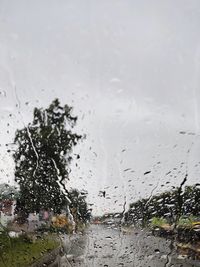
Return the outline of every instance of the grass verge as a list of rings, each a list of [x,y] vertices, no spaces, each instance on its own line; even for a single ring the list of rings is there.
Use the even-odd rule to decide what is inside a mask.
[[[24,236],[22,236],[18,238],[9,238],[9,236],[4,233],[0,234],[0,267],[26,267],[31,265],[32,263],[41,258],[46,254],[59,246],[59,242],[55,235],[41,236],[43,237],[38,238],[33,242],[28,238]]]

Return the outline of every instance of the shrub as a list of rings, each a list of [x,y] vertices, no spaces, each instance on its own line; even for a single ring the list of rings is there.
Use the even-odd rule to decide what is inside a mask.
[[[166,224],[167,224],[167,220],[164,218],[153,217],[151,221],[151,225],[153,228],[156,227],[161,227]]]

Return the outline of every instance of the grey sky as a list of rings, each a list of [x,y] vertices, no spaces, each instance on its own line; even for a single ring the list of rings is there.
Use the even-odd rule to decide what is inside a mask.
[[[77,130],[87,134],[87,140],[79,145],[81,156],[78,168],[72,166],[71,186],[87,189],[89,193],[88,201],[95,203],[96,213],[122,209],[125,195],[128,202],[150,194],[156,185],[155,193],[180,183],[185,171],[184,167],[180,170],[180,163],[188,161],[189,171],[188,184],[194,183],[199,177],[200,171],[198,166],[200,145],[199,130],[199,114],[200,92],[199,86],[200,68],[200,4],[198,0],[153,1],[133,0],[127,1],[112,0],[92,1],[44,0],[0,0],[0,120],[1,124],[0,137],[1,172],[0,181],[13,181],[13,164],[4,144],[12,142],[16,128],[23,127],[32,117],[32,111],[35,106],[46,107],[55,97],[59,97],[63,104],[67,103],[74,106],[74,113],[79,116]],[[97,196],[99,190],[105,189],[110,199],[103,199]],[[187,131],[196,133],[196,135],[180,135],[178,131]],[[174,168],[173,177],[165,177],[165,173]],[[146,170],[153,170],[149,176],[142,176]],[[191,147],[191,151],[187,160],[187,150]],[[20,108],[16,107],[18,98],[20,102]],[[128,168],[135,170],[123,172]],[[166,185],[166,180],[171,183]]]

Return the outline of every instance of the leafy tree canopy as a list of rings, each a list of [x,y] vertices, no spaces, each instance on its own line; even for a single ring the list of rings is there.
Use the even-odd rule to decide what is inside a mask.
[[[185,186],[184,190],[180,192],[180,188],[176,188],[173,190],[164,192],[158,195],[151,196],[151,198],[142,199],[130,204],[130,208],[125,215],[127,223],[128,222],[145,224],[149,222],[152,218],[156,217],[161,218],[166,218],[170,222],[174,222],[182,216],[187,216],[185,217],[194,216],[199,216],[200,212],[200,205],[199,201],[200,197],[200,189],[199,184],[196,184],[192,186]]]
[[[22,211],[27,212],[37,212],[41,209],[48,209],[58,213],[69,201],[68,194],[65,185],[69,175],[69,165],[72,159],[71,154],[73,147],[77,145],[82,136],[72,132],[72,129],[75,125],[78,119],[72,115],[72,108],[67,105],[61,107],[59,100],[55,99],[48,108],[34,108],[33,121],[22,129],[16,131],[14,142],[17,146],[17,148],[14,154],[15,166],[15,179],[20,187],[20,197],[18,201],[17,208]]]
[[[86,201],[87,193],[88,192],[80,192],[76,189],[73,189],[69,191],[69,197],[71,201],[70,206],[69,206],[73,214],[74,219],[75,219],[77,223],[78,221],[85,222],[89,221],[91,217],[91,209],[88,209],[88,206]]]

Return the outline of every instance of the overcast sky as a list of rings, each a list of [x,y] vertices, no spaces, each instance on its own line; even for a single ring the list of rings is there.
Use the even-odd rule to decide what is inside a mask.
[[[47,107],[55,97],[60,98],[62,104],[66,103],[74,107],[74,112],[79,118],[76,131],[87,134],[87,139],[77,147],[75,152],[80,152],[81,157],[76,168],[74,161],[69,186],[89,190],[88,201],[94,204],[94,213],[99,214],[103,212],[122,210],[125,198],[128,203],[142,197],[165,190],[181,183],[187,164],[189,175],[187,184],[193,184],[199,179],[200,169],[198,164],[200,160],[199,116],[200,90],[200,0],[170,0],[166,1],[122,0],[84,0],[0,0],[0,126],[0,182],[13,182],[13,161],[7,150],[6,144],[13,141],[15,130],[32,120],[33,107]],[[106,190],[106,199],[98,197],[99,190]],[[179,134],[180,130],[195,134]],[[143,172],[151,170],[150,174],[144,176]],[[173,172],[166,176],[169,171]]]

